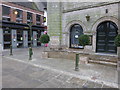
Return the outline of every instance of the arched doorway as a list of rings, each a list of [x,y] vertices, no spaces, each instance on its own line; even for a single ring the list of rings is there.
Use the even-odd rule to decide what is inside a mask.
[[[71,27],[70,32],[70,48],[80,48],[79,41],[78,40],[79,36],[83,34],[83,29],[79,24],[75,24]]]
[[[110,21],[107,21],[100,23],[97,28],[97,34],[96,41],[97,39],[96,48],[96,52],[109,53],[117,53],[117,48],[114,43],[114,40],[118,33],[117,31],[118,29],[116,24]]]

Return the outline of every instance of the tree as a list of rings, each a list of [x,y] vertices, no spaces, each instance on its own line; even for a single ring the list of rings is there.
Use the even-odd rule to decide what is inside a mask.
[[[90,41],[90,39],[88,35],[82,35],[77,39],[79,40],[79,44],[83,46],[83,47],[87,45],[89,45]]]
[[[40,41],[40,42],[44,44],[49,43],[50,39],[49,35],[45,34],[43,34],[42,36],[41,34]]]
[[[116,36],[115,41],[115,45],[118,47],[120,47],[120,34]]]
[[[48,34],[45,34],[41,35],[40,39],[39,39],[41,43],[45,44],[49,43],[50,39],[49,35]],[[45,47],[44,50],[45,52]]]

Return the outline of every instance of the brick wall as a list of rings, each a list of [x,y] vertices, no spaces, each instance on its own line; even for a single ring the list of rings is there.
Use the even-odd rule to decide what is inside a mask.
[[[12,8],[10,8],[10,17],[12,22],[16,22],[16,15],[12,12],[14,12],[14,9]]]
[[[27,23],[27,12],[23,11],[23,23]]]
[[[34,24],[36,24],[36,14],[32,14],[33,19],[32,17],[33,23]]]
[[[32,13],[33,19],[33,24],[36,24],[36,12],[38,15],[42,15],[43,17],[44,13],[43,11],[38,11],[28,8],[21,6],[11,3],[7,2],[2,2],[2,4],[3,4],[14,7],[19,8],[24,10],[22,10],[23,12],[23,23],[27,23],[27,11],[34,12]],[[10,8],[10,14],[11,20],[12,22],[16,22],[16,15],[12,13],[14,12],[12,11],[16,10],[14,8]],[[41,18],[41,23],[43,23],[43,20]]]

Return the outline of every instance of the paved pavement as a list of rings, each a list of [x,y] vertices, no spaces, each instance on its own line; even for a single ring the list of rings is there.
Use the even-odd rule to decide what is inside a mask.
[[[117,70],[115,67],[111,67],[103,65],[93,64],[80,64],[79,67],[80,68],[79,71],[75,71],[74,68],[75,63],[74,60],[70,60],[54,59],[43,59],[41,58],[42,48],[34,48],[33,51],[34,51],[33,60],[29,61],[28,58],[28,49],[19,49],[13,50],[13,56],[10,56],[9,54],[9,50],[7,50],[3,51],[2,64],[3,64],[2,73],[3,78],[2,76],[3,81],[2,82],[3,88],[12,88],[16,87],[30,88],[83,88],[81,87],[88,88],[116,88],[118,87],[117,82]]]

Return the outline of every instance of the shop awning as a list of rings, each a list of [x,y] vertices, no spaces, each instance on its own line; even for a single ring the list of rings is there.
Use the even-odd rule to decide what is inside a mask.
[[[7,27],[12,29],[16,29],[29,30],[30,29],[28,24],[20,23],[11,22],[7,21],[2,21],[2,26],[3,28],[7,28]],[[32,28],[32,30],[39,30],[44,31],[44,27],[39,25],[33,25]]]

